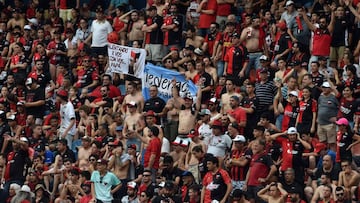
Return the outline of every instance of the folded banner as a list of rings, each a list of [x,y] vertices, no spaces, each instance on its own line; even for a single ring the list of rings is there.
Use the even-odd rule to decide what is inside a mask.
[[[175,78],[177,82],[177,86],[180,86],[180,96],[182,97],[187,94],[191,94],[194,99],[196,98],[197,88],[195,84],[191,81],[185,79],[184,75],[180,73],[175,71],[169,70],[165,68],[148,63],[144,69],[144,77],[142,80],[142,88],[143,86],[142,92],[145,99],[146,100],[150,98],[149,91],[150,86],[154,85],[158,87],[158,96],[166,101],[172,97],[172,93],[171,90],[172,86],[171,81]]]
[[[109,69],[107,72],[128,74],[138,78],[143,78],[144,68],[145,65],[146,51],[145,49],[141,49],[124,46],[119,45],[111,43],[110,42],[108,47],[109,65]]]

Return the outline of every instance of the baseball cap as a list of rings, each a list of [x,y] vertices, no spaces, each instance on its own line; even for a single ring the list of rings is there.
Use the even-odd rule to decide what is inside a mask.
[[[98,158],[97,163],[102,164],[104,165],[108,163],[109,162],[105,159],[99,159]]]
[[[214,97],[210,99],[209,102],[210,103],[216,103],[217,101],[218,100]]]
[[[338,125],[343,125],[348,126],[349,125],[349,121],[345,118],[341,118],[337,120],[336,123]]]
[[[240,38],[240,34],[239,34],[236,32],[235,31],[232,35],[233,38]]]
[[[113,141],[108,143],[109,146],[119,146],[120,143],[119,140],[118,141],[117,139]]]
[[[117,126],[116,129],[116,131],[122,131],[123,130],[123,126]]]
[[[192,51],[196,50],[195,49],[195,47],[193,45],[189,45],[184,48]]]
[[[294,2],[290,0],[288,1],[287,1],[285,6],[289,6],[294,4]]]
[[[197,130],[193,129],[192,128],[187,136],[188,138],[192,138],[196,136],[199,136],[199,134]]]
[[[222,124],[221,121],[217,120],[214,120],[211,126],[211,128],[222,128]]]
[[[136,144],[131,144],[127,146],[128,149],[132,149],[136,150],[137,148]]]
[[[25,25],[24,28],[24,30],[31,30],[31,26],[29,25]]]
[[[68,92],[66,90],[60,89],[61,90],[57,91],[57,95],[61,97],[67,97],[68,96]]]
[[[193,176],[192,172],[188,171],[184,171],[182,174],[182,177],[187,176]]]
[[[148,110],[145,115],[145,117],[151,116],[155,116],[155,112],[152,110]]]
[[[128,182],[127,185],[128,188],[136,189],[137,187],[137,186],[136,182],[132,181],[130,182]]]
[[[209,109],[202,109],[199,114],[200,115],[210,115],[211,113]]]
[[[292,91],[288,94],[296,97],[298,97],[298,92],[296,91]]]
[[[322,87],[326,88],[330,88],[331,86],[329,82],[324,82],[322,85]]]
[[[234,101],[240,102],[240,98],[238,96],[234,95],[229,98],[236,100]]]
[[[298,133],[296,128],[295,127],[291,127],[287,130],[287,134],[297,134]]]
[[[204,54],[202,50],[200,48],[196,48],[194,51],[195,54],[201,56]]]
[[[268,61],[269,59],[266,55],[262,55],[259,59],[260,60]]]
[[[157,10],[156,6],[150,6],[147,10],[149,11],[156,10]]]
[[[281,29],[283,30],[286,29],[286,25],[287,26],[285,21],[281,21],[277,23],[276,26]]]
[[[35,147],[35,151],[39,152],[44,151],[45,151],[45,146],[42,144],[40,144]]]
[[[58,141],[59,142],[65,145],[67,145],[67,143],[68,143],[66,139],[63,139],[59,138]]]
[[[164,187],[164,188],[173,189],[174,187],[174,183],[171,181],[166,181]]]
[[[25,102],[26,101],[18,101],[17,104],[17,106],[23,106]]]
[[[246,138],[242,135],[238,135],[232,140],[235,142],[244,142],[242,143],[246,142]]]
[[[315,147],[314,152],[317,153],[318,153],[322,150],[323,150],[327,148],[327,145],[324,143],[320,143],[322,142],[318,143],[315,145]]]

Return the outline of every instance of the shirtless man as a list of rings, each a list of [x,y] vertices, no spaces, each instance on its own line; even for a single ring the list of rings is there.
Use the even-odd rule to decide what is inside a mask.
[[[217,71],[213,66],[212,66],[210,57],[209,56],[205,56],[203,59],[203,61],[205,65],[205,72],[206,72],[211,75],[211,78],[212,76],[214,82],[217,83],[218,78]]]
[[[144,38],[144,33],[142,30],[143,24],[144,26],[144,21],[139,18],[139,12],[136,10],[132,10],[120,17],[120,20],[127,24],[128,26],[127,32],[128,42],[129,46],[132,46],[132,42],[136,40],[143,42]],[[127,19],[129,15],[131,16],[129,21],[128,19]]]
[[[339,174],[339,181],[338,186],[344,186],[345,188],[350,190],[352,186],[356,186],[358,185],[360,180],[360,176],[358,172],[356,170],[352,170],[351,166],[351,162],[347,160],[342,160],[341,162],[341,166],[342,170]]]
[[[21,10],[19,9],[14,9],[12,15],[13,13],[13,18],[10,19],[7,23],[7,28],[8,30],[12,30],[15,26],[19,26],[23,31],[23,29],[25,25],[25,20],[21,15]]]
[[[243,97],[242,98],[241,94],[235,92],[235,85],[233,80],[229,79],[227,79],[226,84],[226,93],[222,94],[221,99],[221,112],[226,112],[231,109],[230,104],[230,99],[232,96],[236,96],[239,97],[240,101],[241,101]]]
[[[135,83],[131,82],[127,85],[127,94],[124,98],[121,109],[122,114],[127,116],[130,113],[128,108],[126,108],[127,104],[133,101],[136,103],[138,112],[142,112],[142,110],[144,106],[144,99],[142,95],[137,93],[137,87]]]
[[[249,54],[249,62],[245,72],[240,72],[241,77],[244,77],[244,75],[249,73],[251,67],[252,68],[259,68],[260,66],[260,58],[263,54],[268,55],[267,53],[267,49],[265,41],[262,39],[265,39],[265,34],[264,30],[260,27],[260,17],[258,16],[253,16],[251,25],[243,29],[243,30],[240,37],[240,42],[242,43],[244,42]]]
[[[108,167],[123,183],[123,180],[127,180],[128,174],[128,170],[130,165],[131,159],[130,155],[126,153],[123,153],[123,146],[121,142],[117,140],[113,142],[111,142],[108,144],[117,148],[113,149],[113,154],[110,158],[109,165],[108,163]]]
[[[275,183],[273,182],[262,189],[257,193],[260,198],[269,203],[285,203],[285,201],[288,195],[288,193],[283,189],[281,184],[279,183]]]
[[[186,37],[185,46],[191,45],[195,47],[196,48],[200,48],[204,40],[203,40],[204,38],[200,36],[198,36],[195,34],[196,32],[195,28],[192,26],[191,26],[187,29],[186,33]]]
[[[89,136],[85,136],[83,137],[82,138],[82,144],[78,149],[78,154],[77,165],[79,166],[80,170],[85,171],[83,170],[88,170],[89,164],[88,160],[90,155],[91,155],[91,139]]]
[[[193,102],[193,98],[190,94],[186,94],[184,97],[185,102],[184,107],[184,109],[179,110],[179,121],[178,136],[180,139],[184,139],[188,140],[187,135],[189,134],[190,130],[195,128],[196,120],[198,112],[200,108],[201,94],[201,88],[198,88],[197,99],[195,110],[192,109]]]
[[[174,79],[172,82],[172,98],[169,99],[166,104],[162,113],[162,115],[167,115],[167,122],[165,125],[165,135],[170,142],[174,141],[178,134],[179,118],[179,112],[181,108],[182,105],[184,105],[185,101],[184,99],[180,97],[179,92],[179,87],[176,86],[176,82]]]
[[[65,200],[69,200],[72,202],[76,202],[79,192],[83,197],[85,194],[81,187],[81,182],[79,181],[79,177],[80,173],[78,169],[71,169],[70,172],[71,176],[69,176],[69,179],[67,179],[62,187],[60,195],[55,201],[55,203],[59,203],[64,201]]]
[[[182,170],[186,170],[185,166],[185,162],[186,152],[188,146],[188,142],[184,143],[178,143],[176,139],[172,144],[173,144],[173,149],[170,153],[169,155],[173,158],[174,162],[173,166],[181,169]]]
[[[127,115],[124,123],[123,134],[126,138],[127,140],[127,144],[137,144],[137,147],[140,147],[140,144],[137,139],[136,136],[135,132],[141,132],[144,125],[142,114],[136,111],[137,107],[137,105],[135,101],[132,101],[127,104],[127,109],[129,110],[129,114]]]
[[[195,130],[191,130],[188,136],[191,140],[190,145],[189,143],[189,148],[186,155],[185,162],[185,168],[193,174],[198,184],[199,179],[196,177],[199,177],[199,172],[198,168],[199,160],[194,156],[192,152],[194,147],[197,146],[202,146],[202,150],[205,152],[207,151],[207,147],[206,146],[202,140],[200,140],[199,133]]]

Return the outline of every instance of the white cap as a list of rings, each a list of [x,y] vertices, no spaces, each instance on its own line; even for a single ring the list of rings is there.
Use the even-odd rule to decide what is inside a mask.
[[[290,0],[288,1],[287,1],[285,6],[289,6],[293,4],[294,4],[294,2]]]
[[[25,137],[21,137],[20,140],[24,142],[29,142],[27,138]]]
[[[259,60],[263,60],[267,61],[268,59],[269,58],[265,55],[262,55],[259,59]]]
[[[31,193],[31,190],[29,186],[27,185],[23,185],[20,190],[21,191]]]
[[[130,188],[135,189],[137,185],[134,181],[129,182],[127,183],[127,187]]]
[[[196,48],[194,51],[195,54],[199,55],[203,55],[203,51],[199,48]]]
[[[24,30],[31,30],[31,26],[29,25],[25,25],[24,28]]]
[[[296,91],[292,91],[288,94],[296,97],[298,97],[298,92]]]
[[[31,85],[33,82],[32,78],[27,78],[26,83],[25,81],[25,85]]]
[[[211,113],[209,109],[202,109],[199,114],[202,115],[211,115]]]
[[[330,83],[328,82],[324,82],[322,85],[322,87],[329,88],[331,87]]]
[[[29,23],[31,23],[36,26],[38,25],[38,20],[35,18],[30,18],[32,19],[28,19]]]
[[[287,134],[297,134],[298,133],[296,128],[295,127],[291,127],[287,130]]]
[[[236,142],[236,141],[245,142],[246,142],[246,138],[242,135],[238,135],[232,140]]]
[[[158,186],[160,187],[164,187],[165,186],[165,182],[163,180],[161,183],[160,182]]]
[[[214,97],[209,100],[209,101],[213,103],[216,103],[217,99]]]

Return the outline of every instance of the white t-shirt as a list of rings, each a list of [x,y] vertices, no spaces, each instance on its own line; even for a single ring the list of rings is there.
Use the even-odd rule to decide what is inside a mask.
[[[109,33],[111,33],[113,30],[110,23],[106,20],[103,22],[99,23],[99,21],[98,20],[94,20],[92,23],[91,27],[92,37],[92,42],[91,47],[103,47],[107,45],[108,43],[107,37]]]
[[[60,130],[64,131],[70,125],[71,119],[76,119],[75,115],[75,111],[73,105],[69,100],[65,105],[61,104],[60,107],[60,115],[61,117]],[[68,133],[72,135],[74,135],[76,131],[76,125],[75,123],[71,129],[70,129]]]
[[[207,124],[203,123],[203,125],[202,123],[198,129],[199,135],[204,138],[204,142],[207,143],[210,138],[212,134],[212,130],[209,124]]]
[[[232,142],[231,138],[227,135],[222,135],[218,136],[212,135],[208,143],[208,148],[207,153],[210,153],[217,157],[224,157],[225,155],[226,149],[230,149],[232,144]]]

